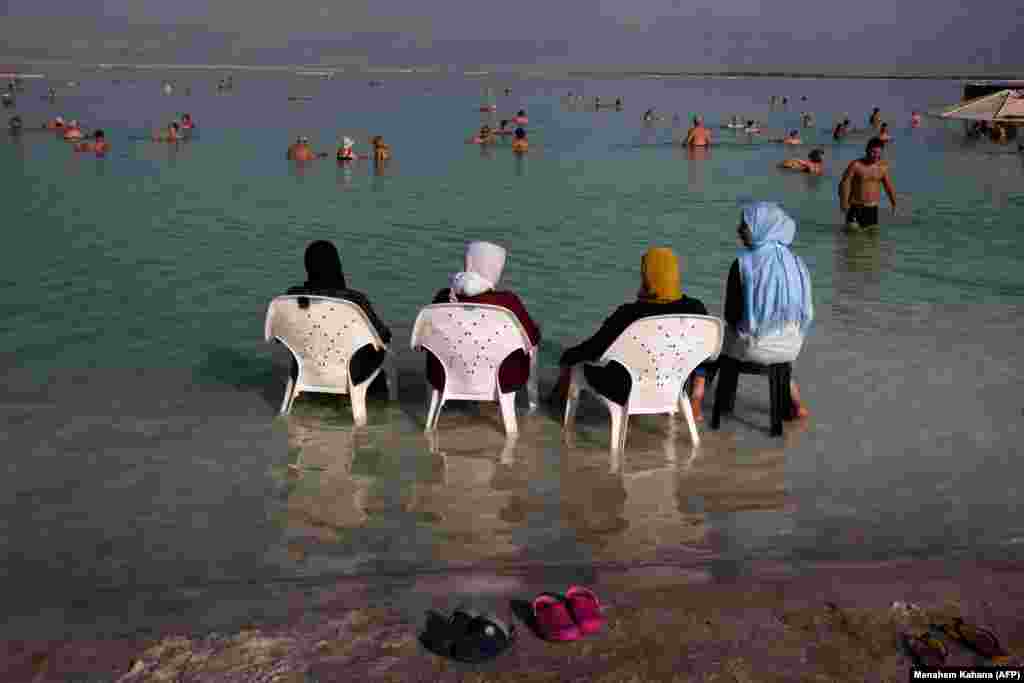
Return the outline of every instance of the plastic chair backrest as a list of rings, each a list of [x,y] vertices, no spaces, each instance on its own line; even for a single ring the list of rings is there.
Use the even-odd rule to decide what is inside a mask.
[[[363,310],[356,304],[347,300],[322,296],[288,295],[277,297],[270,302],[265,323],[265,337],[267,341],[277,339],[293,353],[300,367],[297,385],[310,388],[317,387],[332,388],[343,393],[347,391],[349,362],[354,352],[369,343],[380,349],[385,346]],[[300,307],[299,299],[308,300],[308,307]]]
[[[531,345],[528,335],[514,314],[503,307],[484,304],[448,303],[425,306],[419,313],[414,324],[411,342],[412,349],[426,348],[440,361],[445,370],[445,395],[477,396],[493,399],[496,393],[498,370],[502,361],[517,349],[528,353]]]
[[[629,401],[630,412],[674,408],[684,381],[700,363],[720,352],[723,339],[724,327],[720,319],[710,316],[677,314],[646,317],[631,323],[602,356],[601,363],[613,360],[628,368],[633,380]]]

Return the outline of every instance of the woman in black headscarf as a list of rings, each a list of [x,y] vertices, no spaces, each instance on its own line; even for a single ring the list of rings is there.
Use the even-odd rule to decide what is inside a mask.
[[[384,343],[390,343],[391,333],[387,326],[379,319],[365,294],[348,288],[338,252],[333,243],[323,240],[311,242],[307,248],[304,257],[307,279],[303,285],[288,288],[287,295],[325,296],[345,299],[358,305],[367,316]],[[369,377],[382,363],[386,353],[384,349],[379,350],[368,344],[355,352],[350,362],[350,373],[353,382],[357,384]]]

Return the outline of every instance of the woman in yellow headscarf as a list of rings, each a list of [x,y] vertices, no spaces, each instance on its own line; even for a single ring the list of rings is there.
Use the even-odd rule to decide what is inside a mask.
[[[626,328],[638,319],[656,315],[675,314],[707,315],[707,309],[700,300],[683,295],[678,260],[671,248],[655,247],[647,250],[641,260],[641,285],[636,301],[621,305],[591,338],[563,353],[560,360],[561,373],[556,391],[559,398],[563,401],[568,391],[571,367],[581,362],[593,362],[599,359]],[[614,361],[603,367],[585,366],[584,373],[589,384],[608,399],[624,406],[630,393],[631,381],[629,374],[623,366]],[[695,371],[690,394],[695,420],[703,421],[701,406],[705,385],[705,369],[702,365]]]

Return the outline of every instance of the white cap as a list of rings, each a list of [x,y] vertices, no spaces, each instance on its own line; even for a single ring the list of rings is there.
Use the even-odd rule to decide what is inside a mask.
[[[342,138],[341,142],[343,147],[350,147],[354,146],[355,142],[354,140],[347,136]]]

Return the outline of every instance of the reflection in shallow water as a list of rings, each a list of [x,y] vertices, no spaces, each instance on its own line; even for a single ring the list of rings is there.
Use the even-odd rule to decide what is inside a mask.
[[[775,512],[787,517],[784,444],[763,450],[741,449],[729,434],[707,434],[701,448],[692,447],[684,423],[661,416],[635,418],[630,447],[624,453],[610,453],[606,440],[592,438],[607,425],[563,433],[558,425],[542,418],[525,420],[517,437],[505,438],[489,415],[455,413],[449,417],[445,428],[426,436],[417,431],[340,428],[295,415],[288,422],[291,461],[284,521],[289,559],[312,570],[339,566],[318,558],[370,561],[372,566],[443,566],[460,563],[517,564],[524,562],[577,563],[584,561],[626,562],[652,560],[674,552],[706,552],[731,533],[734,516],[752,511]]]

